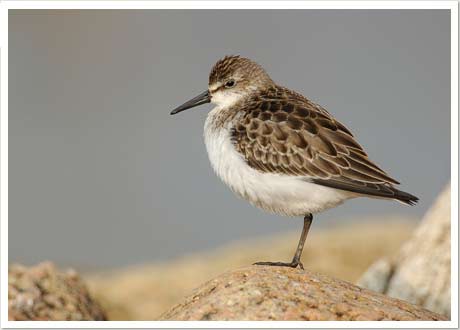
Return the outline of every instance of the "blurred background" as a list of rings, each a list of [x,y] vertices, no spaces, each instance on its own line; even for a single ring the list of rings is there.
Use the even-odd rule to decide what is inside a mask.
[[[450,13],[442,10],[295,10],[227,10],[223,11],[209,10],[12,10],[9,19],[9,261],[33,264],[44,259],[86,270],[94,270],[161,261],[199,251],[204,251],[233,242],[293,231],[300,234],[303,221],[266,214],[234,196],[214,174],[209,164],[202,137],[203,124],[211,104],[174,117],[168,114],[173,108],[206,89],[208,74],[213,64],[225,54],[240,54],[258,61],[278,83],[297,91],[323,106],[353,131],[372,159],[402,183],[401,188],[420,197],[420,204],[412,208],[394,202],[358,199],[316,216],[312,232],[350,223],[358,219],[378,222],[382,229],[389,215],[416,221],[424,214],[450,177]],[[294,250],[298,234],[289,249]]]

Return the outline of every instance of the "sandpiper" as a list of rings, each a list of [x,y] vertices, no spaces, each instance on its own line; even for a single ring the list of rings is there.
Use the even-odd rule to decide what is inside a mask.
[[[252,204],[266,211],[286,216],[304,216],[304,221],[302,233],[292,262],[258,262],[254,264],[296,267],[302,268],[301,254],[314,214],[336,206],[349,199],[361,196],[395,200],[413,206],[419,199],[394,187],[398,182],[370,160],[361,145],[357,143],[352,133],[326,110],[298,93],[276,84],[261,66],[249,59],[238,56],[226,56],[217,62],[210,72],[208,89],[199,95],[173,110],[171,115],[211,101],[216,105],[208,114],[204,128],[204,139],[210,162],[215,172],[232,191]]]

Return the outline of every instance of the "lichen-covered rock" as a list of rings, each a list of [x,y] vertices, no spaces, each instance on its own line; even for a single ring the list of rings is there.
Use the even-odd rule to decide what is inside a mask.
[[[413,235],[403,246],[395,257],[382,259],[373,264],[358,282],[358,285],[386,294],[390,296],[408,301],[449,317],[450,313],[451,291],[450,292],[451,274],[451,237],[450,225],[451,219],[450,212],[451,202],[450,185],[448,185],[428,212]]]
[[[50,263],[41,263],[36,266],[28,268],[20,265],[10,265],[8,275],[8,320],[106,320],[105,314],[94,300],[90,296],[85,286],[74,271],[67,271],[66,273],[58,272],[54,266]]]
[[[385,296],[366,289],[361,288],[350,283],[312,272],[284,267],[260,266],[251,266],[226,273],[206,283],[200,287],[190,296],[161,316],[161,320],[446,320],[442,316],[406,302]]]

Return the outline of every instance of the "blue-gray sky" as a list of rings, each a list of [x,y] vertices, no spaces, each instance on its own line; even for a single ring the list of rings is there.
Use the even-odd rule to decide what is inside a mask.
[[[252,58],[265,67],[275,81],[300,92],[326,108],[353,131],[372,159],[403,184],[401,188],[422,198],[418,206],[410,207],[387,201],[358,199],[315,217],[314,226],[328,225],[338,219],[387,214],[423,215],[450,176],[450,12],[439,10],[263,10],[189,10],[78,11],[16,10],[9,17],[9,250],[11,261],[30,263],[46,259],[69,265],[92,267],[118,266],[158,260],[220,245],[231,241],[301,228],[301,221],[267,214],[236,198],[212,172],[203,143],[202,129],[210,104],[171,118],[170,110],[205,89],[210,68],[223,55],[236,53]]]

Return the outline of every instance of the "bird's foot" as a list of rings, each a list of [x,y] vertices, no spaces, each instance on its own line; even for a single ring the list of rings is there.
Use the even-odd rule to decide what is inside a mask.
[[[303,264],[299,261],[293,261],[289,263],[281,262],[257,262],[252,265],[256,265],[273,266],[279,266],[295,268],[299,267],[300,269],[304,270]]]

